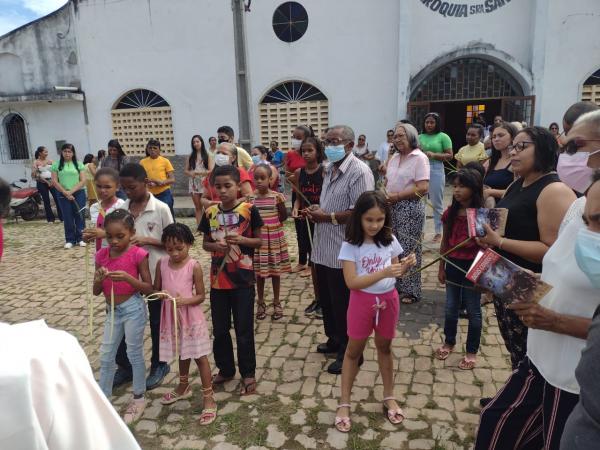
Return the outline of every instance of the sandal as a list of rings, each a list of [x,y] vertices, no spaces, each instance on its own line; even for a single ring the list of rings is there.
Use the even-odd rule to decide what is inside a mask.
[[[299,273],[299,276],[302,277],[309,277],[313,274],[312,273],[310,266]]]
[[[202,426],[208,425],[212,423],[216,420],[217,416],[217,408],[216,406],[213,408],[205,408],[203,409],[199,418],[199,424]],[[213,391],[212,386],[208,388],[202,388],[203,398],[213,397]]]
[[[465,356],[459,363],[458,366],[461,370],[471,370],[475,368],[476,364],[476,360],[474,359],[469,359]]]
[[[401,299],[401,303],[404,304],[413,304],[418,302],[419,300],[415,297],[411,295],[404,295]]]
[[[297,273],[302,271],[306,269],[306,265],[297,264],[294,268],[291,269],[291,273]]]
[[[392,400],[396,401],[395,397],[387,397],[383,399],[383,412],[384,414],[392,425],[398,425],[404,421],[405,417],[402,408],[392,409],[386,405],[386,401]],[[400,416],[400,418],[397,417]]]
[[[257,393],[256,389],[257,387],[257,383],[255,379],[253,378],[243,378],[241,382],[241,386],[240,393],[241,396],[245,396],[255,394]]]
[[[348,433],[351,429],[352,425],[351,420],[349,416],[345,417],[341,417],[336,415],[334,423],[335,428],[339,431],[343,433]],[[337,407],[336,412],[341,408],[347,407],[350,413],[351,404],[339,404]]]
[[[449,355],[453,352],[454,348],[453,346],[451,347],[442,346],[436,350],[434,354],[435,358],[439,360],[443,360],[447,359]]]
[[[273,304],[273,306],[274,310],[272,316],[272,320],[278,320],[282,318],[283,316],[283,311],[282,307],[280,303]]]
[[[264,302],[260,303],[261,302],[257,303],[256,319],[259,320],[264,320],[266,317],[266,305]]]
[[[219,373],[217,373],[212,375],[212,385],[220,385],[225,383],[234,379],[234,376],[228,377],[224,377]]]
[[[188,381],[188,376],[179,376],[181,386],[182,384],[187,386],[182,394],[178,394],[175,389],[167,393],[159,400],[162,405],[169,405],[174,403],[180,400],[186,399],[191,397],[193,393],[192,392],[191,386]]]

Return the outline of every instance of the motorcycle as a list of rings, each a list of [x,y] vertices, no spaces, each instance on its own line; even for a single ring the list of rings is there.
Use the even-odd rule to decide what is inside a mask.
[[[13,211],[16,218],[20,216],[23,220],[28,221],[35,220],[38,216],[42,201],[41,196],[36,187],[25,187],[14,182],[10,184],[12,190],[11,195],[10,207]],[[27,183],[27,180],[22,178],[17,181],[22,184]]]

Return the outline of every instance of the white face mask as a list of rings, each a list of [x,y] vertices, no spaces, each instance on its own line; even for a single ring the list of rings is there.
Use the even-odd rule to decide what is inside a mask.
[[[574,190],[580,193],[585,193],[591,184],[592,183],[591,176],[592,178],[593,169],[588,167],[588,163],[589,157],[599,152],[600,150],[590,152],[581,151],[573,154],[562,153],[559,156],[557,167],[557,172],[561,180],[562,181]]]
[[[300,149],[302,142],[303,141],[298,139],[292,138],[291,141],[291,145],[292,149],[296,150]]]
[[[216,154],[214,158],[215,160],[215,164],[216,166],[220,166],[229,165],[230,163],[230,158],[228,155],[220,154]]]

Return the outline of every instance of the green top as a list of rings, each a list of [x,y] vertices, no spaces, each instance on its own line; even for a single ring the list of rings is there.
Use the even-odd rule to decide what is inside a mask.
[[[55,161],[51,167],[51,171],[57,173],[58,180],[61,186],[66,190],[71,190],[74,186],[78,184],[80,180],[79,173],[72,161],[66,162],[65,160],[62,171],[58,171],[59,161]],[[84,171],[85,169],[84,165],[78,161],[78,166],[80,171]]]
[[[445,132],[440,132],[436,134],[426,134],[424,133],[419,135],[419,140],[422,152],[442,153],[446,149],[452,149],[452,142],[450,138]]]

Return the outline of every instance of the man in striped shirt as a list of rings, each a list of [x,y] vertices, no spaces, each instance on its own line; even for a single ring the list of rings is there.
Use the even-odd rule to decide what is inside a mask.
[[[336,361],[329,365],[328,372],[334,374],[340,374],[348,340],[346,315],[349,302],[349,290],[345,284],[341,262],[337,259],[345,236],[345,225],[349,219],[356,200],[363,192],[374,189],[374,180],[370,168],[352,153],[355,137],[352,129],[344,124],[330,128],[325,139],[325,153],[330,164],[326,167],[319,207],[308,212],[310,220],[316,223],[313,250],[311,257],[316,269],[319,298],[322,304],[325,333],[328,338],[327,342],[318,345],[317,353],[337,353]]]

